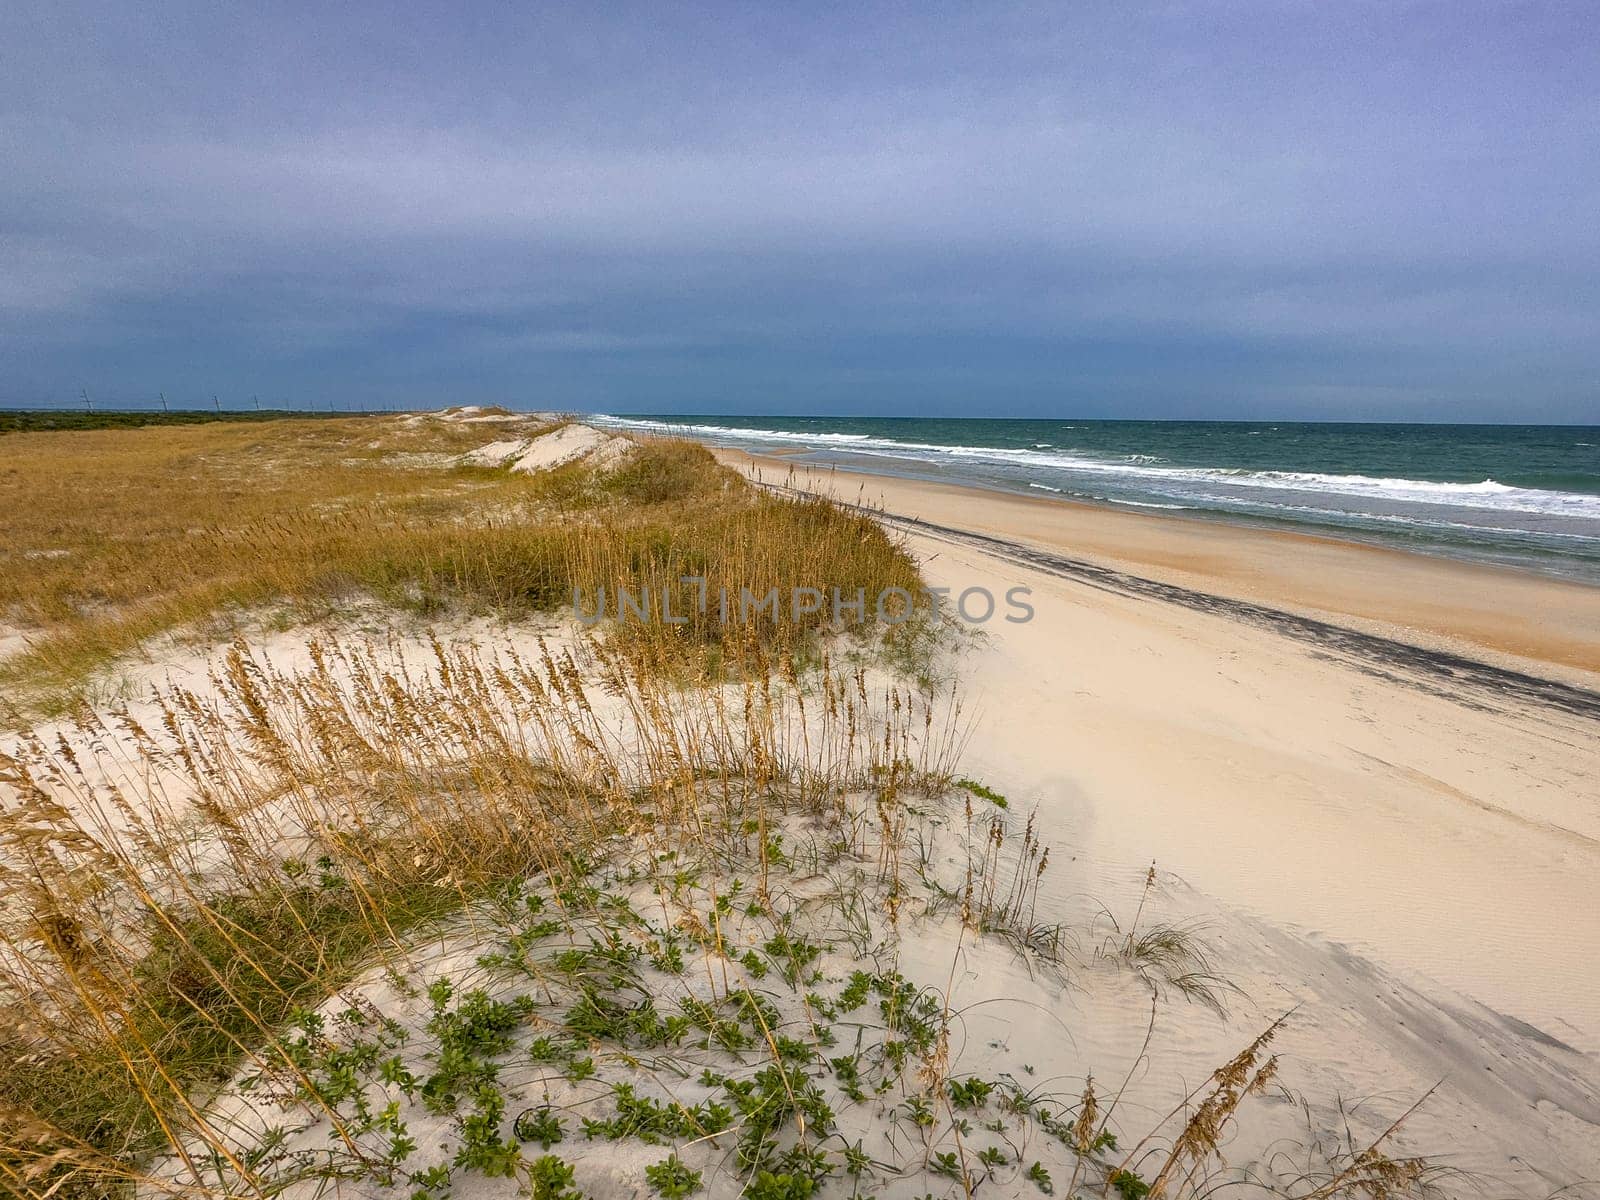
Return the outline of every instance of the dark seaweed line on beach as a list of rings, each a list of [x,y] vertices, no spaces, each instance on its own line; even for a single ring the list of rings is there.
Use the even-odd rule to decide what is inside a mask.
[[[1361,669],[1479,708],[1459,690],[1464,687],[1488,692],[1493,698],[1518,700],[1600,722],[1600,693],[1485,663],[1457,654],[1427,648],[1264,606],[1145,578],[1001,538],[864,508],[894,525],[968,544],[1004,559],[1116,593],[1163,601],[1197,611],[1229,617],[1278,632],[1316,647],[1320,651],[1354,660]],[[1392,674],[1397,669],[1410,673],[1404,678]]]

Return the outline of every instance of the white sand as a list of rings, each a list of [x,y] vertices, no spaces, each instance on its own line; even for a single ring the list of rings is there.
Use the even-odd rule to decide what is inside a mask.
[[[581,460],[600,468],[615,467],[626,457],[634,444],[629,439],[604,433],[587,425],[568,424],[552,432],[529,438],[496,440],[467,453],[458,460],[465,465],[494,468],[506,468],[519,473],[537,473]]]
[[[433,418],[458,423],[493,423],[542,418],[546,414],[528,413],[516,413],[498,407],[470,405],[453,407],[427,414]]]
[[[1030,585],[1038,615],[1030,624],[989,623],[987,649],[968,664],[971,690],[991,715],[970,751],[980,767],[1045,805],[1050,827],[1069,830],[1083,852],[1115,869],[1154,858],[1201,888],[1273,921],[1372,951],[1388,964],[1434,977],[1591,1054],[1600,1053],[1600,918],[1584,918],[1600,876],[1600,729],[1595,720],[1509,697],[1449,688],[1396,667],[1390,671],[1235,620],[1063,579],[931,535],[911,540],[932,582],[953,587]],[[871,480],[864,498],[913,515],[924,485]],[[969,490],[964,511],[971,527],[1005,529],[1005,498]],[[1459,586],[1452,564],[1424,559],[1416,568],[1438,571],[1438,587]],[[1540,590],[1546,581],[1514,576],[1506,586]],[[1596,679],[1555,662],[1552,676]],[[1482,581],[1472,600],[1490,605],[1496,596]],[[1581,638],[1585,617],[1574,611],[1568,637]],[[1592,621],[1588,653],[1600,648],[1600,621]],[[1600,589],[1588,589],[1589,612],[1600,616]],[[1569,587],[1551,582],[1548,590],[1565,603]],[[1009,530],[1026,541],[1035,530],[1012,523]]]
[[[1314,654],[1277,635],[1001,565],[977,552],[914,538],[932,582],[954,587],[1030,585],[1037,616],[1027,625],[989,625],[987,645],[968,659],[967,692],[987,712],[980,736],[968,747],[970,769],[1039,804],[1050,828],[1113,876],[1152,858],[1206,891],[1276,922],[1371,952],[1387,963],[1430,976],[1592,1053],[1600,1049],[1600,921],[1577,921],[1600,875],[1600,781],[1595,734],[1577,718],[1539,712],[1485,711]]]
[[[1477,713],[1435,696],[1420,706],[1394,682],[1374,681],[1263,633],[997,565],[985,555],[924,537],[911,542],[933,585],[1033,586],[1036,620],[996,627],[962,654],[963,691],[980,713],[961,769],[1009,794],[1016,823],[1035,805],[1053,858],[1038,911],[1067,925],[1079,952],[1063,980],[992,942],[956,945],[950,923],[907,927],[899,965],[916,979],[953,988],[952,1005],[962,1013],[952,1069],[991,1076],[1026,1062],[1044,1083],[1094,1077],[1114,1084],[1139,1063],[1119,1124],[1133,1130],[1171,1107],[1175,1083],[1195,1083],[1284,1010],[1300,1008],[1280,1039],[1286,1083],[1315,1101],[1318,1122],[1337,1123],[1334,1100],[1380,1097],[1377,1111],[1393,1116],[1442,1078],[1445,1085],[1409,1123],[1398,1148],[1434,1154],[1483,1178],[1446,1194],[1534,1196],[1600,1172],[1600,1065],[1579,1039],[1590,992],[1575,993],[1597,950],[1574,924],[1492,912],[1497,887],[1469,887],[1495,847],[1538,850],[1525,821],[1474,806],[1465,817],[1444,803],[1412,812],[1427,795],[1365,765],[1374,755],[1417,757],[1432,738],[1451,739],[1428,768],[1444,772],[1464,741],[1505,746],[1503,715]],[[1101,903],[1126,923],[1152,854],[1164,868],[1143,920],[1196,924],[1219,972],[1236,986],[1227,1019],[1178,998],[1161,1003],[1148,1048],[1149,990],[1125,968],[1094,962]],[[132,672],[135,691],[167,679],[209,696],[221,649],[170,654]],[[441,633],[448,639],[533,651],[534,630],[480,621]],[[1231,1153],[1257,1154],[1262,1136],[1294,1136],[1301,1114],[1275,1098]],[[596,1195],[626,1195],[640,1157],[605,1149]],[[310,666],[302,632],[250,639],[282,670]],[[389,631],[383,660],[424,667],[431,651],[423,629]],[[1525,891],[1544,904],[1563,903],[1532,865],[1494,876],[1508,897]],[[137,768],[136,747],[103,740],[94,761],[108,779]],[[1458,767],[1464,776],[1493,767],[1486,745]],[[1445,869],[1455,873],[1454,893],[1433,894]],[[153,728],[155,715],[135,700],[133,714]],[[496,1195],[494,1188],[465,1186],[463,1197]],[[1474,933],[1492,953],[1473,955]],[[561,641],[573,631],[545,625]]]
[[[527,450],[531,439],[509,439],[488,443],[464,454],[460,461],[465,465],[494,468],[502,467],[513,461]]]
[[[581,459],[599,466],[612,466],[625,454],[631,444],[626,439],[607,434],[586,425],[571,424],[532,440],[511,466],[511,470],[522,473],[533,473],[550,469]]]

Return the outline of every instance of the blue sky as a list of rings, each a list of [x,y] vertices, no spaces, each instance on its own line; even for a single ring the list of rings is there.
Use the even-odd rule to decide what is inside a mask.
[[[284,4],[8,2],[0,19],[0,404],[73,402],[84,387],[103,404],[172,401],[429,405],[474,402],[629,411],[1600,421],[1600,14],[1591,3],[1299,3],[764,5]]]

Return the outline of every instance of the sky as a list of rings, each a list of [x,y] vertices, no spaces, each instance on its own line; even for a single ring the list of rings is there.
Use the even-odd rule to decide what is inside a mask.
[[[478,404],[621,412],[1600,422],[1600,11],[1591,3],[1215,0],[1203,3],[727,4],[340,3],[245,5],[8,0],[0,9],[0,405],[157,404],[342,406]]]

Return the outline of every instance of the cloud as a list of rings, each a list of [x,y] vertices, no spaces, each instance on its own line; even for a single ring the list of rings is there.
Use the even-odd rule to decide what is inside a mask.
[[[0,366],[15,377],[137,388],[200,370],[327,393],[364,385],[403,360],[414,379],[453,378],[491,398],[525,367],[559,389],[643,408],[688,398],[745,402],[780,378],[786,405],[816,394],[867,410],[988,391],[994,403],[1070,404],[1105,395],[1155,416],[1186,396],[1219,403],[1265,389],[1339,415],[1352,388],[1406,415],[1453,396],[1474,411],[1514,417],[1527,395],[1574,419],[1597,409],[1600,231],[1587,209],[1600,184],[1600,88],[1583,67],[1596,40],[1579,12],[1478,5],[1325,8],[1292,4],[865,9],[855,13],[423,6],[399,21],[363,6],[288,15],[179,6],[142,20],[110,6],[26,3],[0,20],[10,71],[0,73],[0,268]]]

